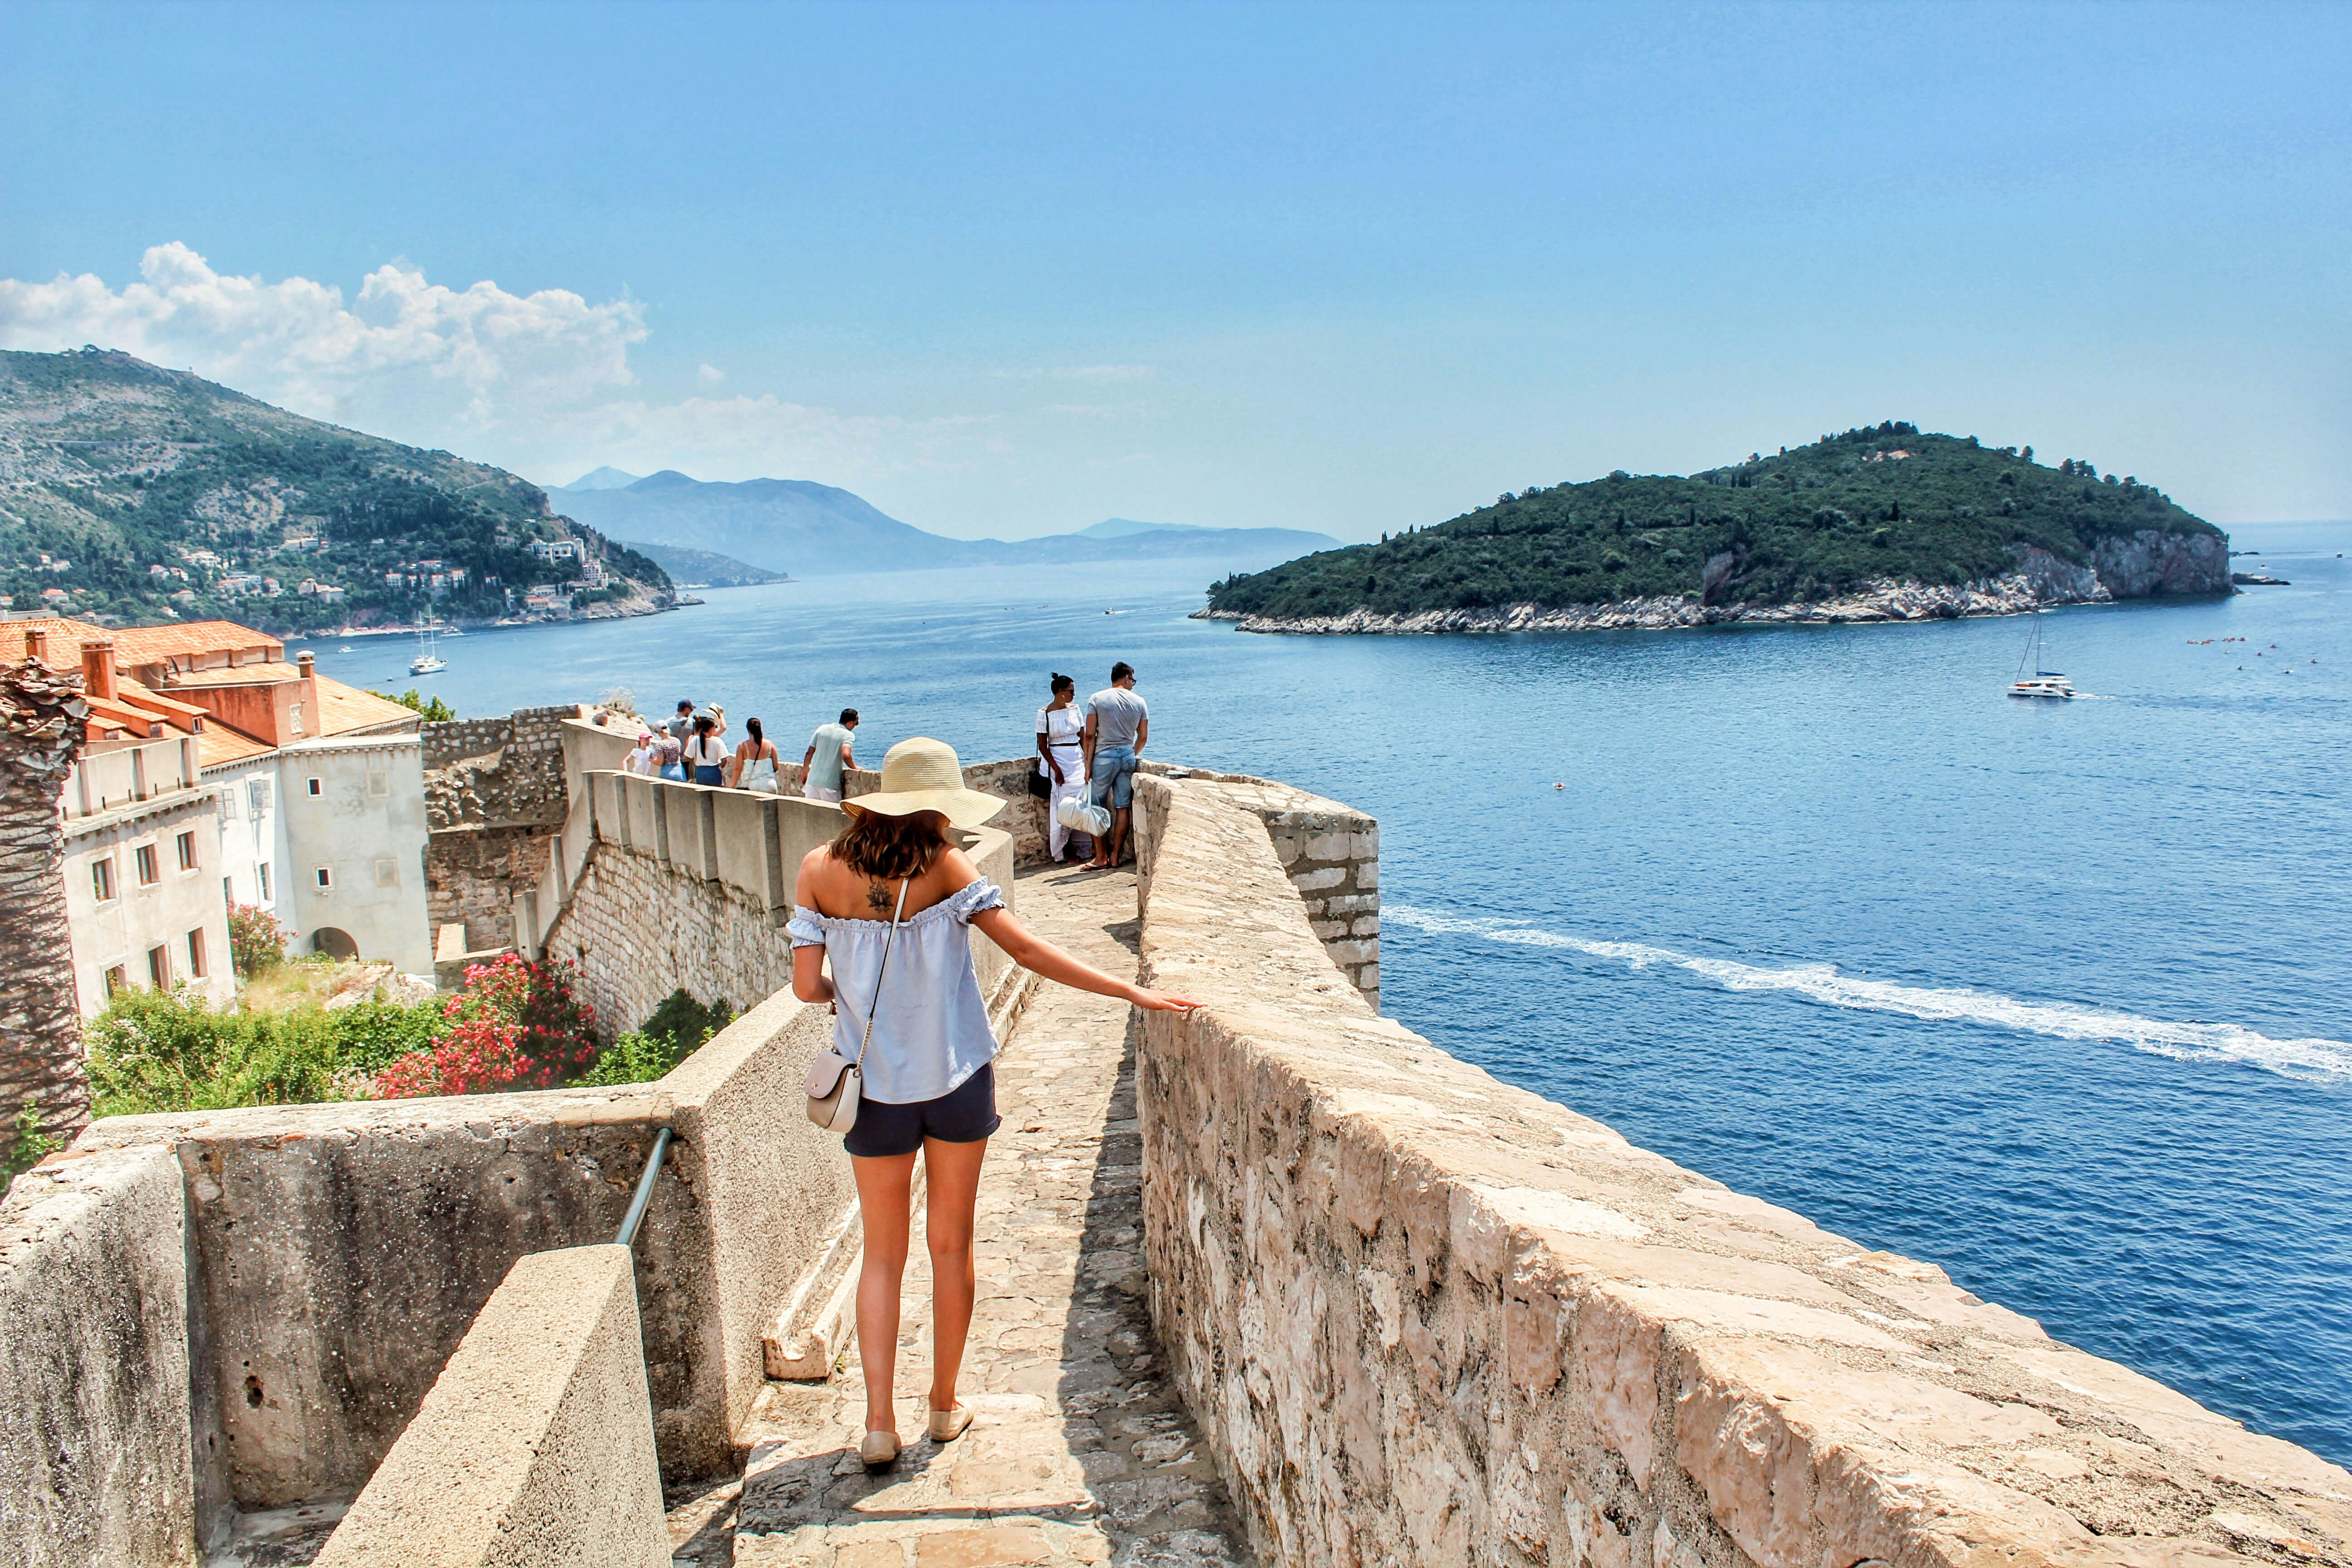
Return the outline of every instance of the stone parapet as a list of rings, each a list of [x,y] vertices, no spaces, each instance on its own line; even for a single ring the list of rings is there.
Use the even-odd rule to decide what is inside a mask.
[[[472,1324],[416,1414],[316,1559],[320,1568],[667,1568],[670,1552],[642,1359],[635,1279],[628,1249],[609,1244],[536,1253],[519,1259]]]
[[[144,1148],[52,1160],[17,1178],[0,1208],[0,1315],[10,1353],[0,1357],[0,1538],[7,1562],[27,1568],[80,1568],[86,1564],[192,1564],[198,1561],[182,1186],[179,1167],[164,1149]]]
[[[1139,1014],[1139,1112],[1145,1158],[1145,1241],[1158,1336],[1265,1561],[1290,1564],[1570,1564],[1583,1568],[2035,1568],[2041,1564],[2352,1563],[2352,1475],[2290,1444],[2254,1435],[2156,1382],[2048,1338],[2035,1322],[1958,1289],[1935,1266],[1867,1248],[1632,1145],[1603,1125],[1502,1083],[1381,1017],[1336,973],[1261,821],[1216,789],[1174,780],[1160,785],[1141,942],[1146,982],[1207,1000],[1198,1014]]]
[[[761,1384],[761,1337],[798,1277],[819,1258],[852,1189],[837,1142],[805,1121],[798,1095],[805,1063],[830,1034],[830,1016],[783,993],[756,1005],[657,1083],[635,1087],[312,1105],[106,1119],[82,1135],[77,1152],[159,1146],[175,1157],[188,1197],[195,1397],[216,1414],[218,1443],[200,1445],[198,1488],[247,1510],[352,1498],[382,1461],[485,1301],[520,1256],[608,1240],[617,1228],[657,1127],[671,1126],[677,1138],[636,1244],[643,1348],[663,1468],[672,1475],[711,1474],[731,1461],[733,1430]]]
[[[1379,833],[1376,819],[1344,805],[1271,780],[1151,763],[1140,773],[1136,784],[1138,866],[1143,896],[1148,901],[1157,843],[1173,782],[1183,781],[1195,789],[1209,789],[1226,805],[1255,816],[1324,952],[1377,1011],[1379,1005]]]

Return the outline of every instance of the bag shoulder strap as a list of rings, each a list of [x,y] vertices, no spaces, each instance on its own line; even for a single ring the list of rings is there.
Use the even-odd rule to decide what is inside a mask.
[[[868,1010],[868,1016],[856,1065],[862,1076],[862,1065],[870,1043],[876,1012],[878,1008],[882,984],[900,921],[910,879],[902,879],[896,907],[881,964],[877,970],[876,991]]]

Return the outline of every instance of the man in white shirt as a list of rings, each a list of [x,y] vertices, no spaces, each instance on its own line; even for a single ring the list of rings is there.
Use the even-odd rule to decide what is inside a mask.
[[[1111,668],[1111,685],[1088,700],[1082,742],[1086,756],[1092,803],[1112,812],[1110,831],[1097,843],[1096,858],[1087,864],[1095,869],[1118,866],[1129,846],[1133,772],[1149,735],[1148,706],[1133,689],[1136,680],[1132,667],[1121,660]]]

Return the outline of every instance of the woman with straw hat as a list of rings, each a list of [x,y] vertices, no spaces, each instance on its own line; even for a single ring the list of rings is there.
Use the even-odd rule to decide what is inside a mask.
[[[976,926],[1015,963],[1043,978],[1155,1010],[1190,1010],[1195,1002],[1150,991],[1097,970],[1025,930],[1004,906],[1003,895],[946,837],[948,827],[974,828],[992,818],[1007,802],[965,787],[955,751],[940,741],[915,737],[890,748],[877,792],[842,803],[848,820],[837,838],[803,858],[788,933],[794,948],[793,990],[803,1001],[836,1004],[835,1049],[859,1061],[862,1087],[855,1124],[845,1139],[858,1192],[866,1247],[857,1294],[857,1331],[868,1406],[861,1458],[873,1468],[890,1465],[899,1451],[893,1386],[902,1275],[909,1242],[912,1171],[919,1150],[927,1168],[927,1234],[934,1277],[934,1351],[928,1434],[937,1443],[958,1437],[971,1419],[955,1394],[976,1290],[971,1245],[977,1189],[988,1138],[997,1130],[992,1063],[998,1051],[971,958],[968,929]]]

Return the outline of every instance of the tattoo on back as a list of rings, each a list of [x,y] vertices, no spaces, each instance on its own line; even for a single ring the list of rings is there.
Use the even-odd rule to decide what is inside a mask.
[[[884,883],[877,881],[869,881],[867,899],[869,908],[877,912],[890,909],[890,900],[887,889]]]

